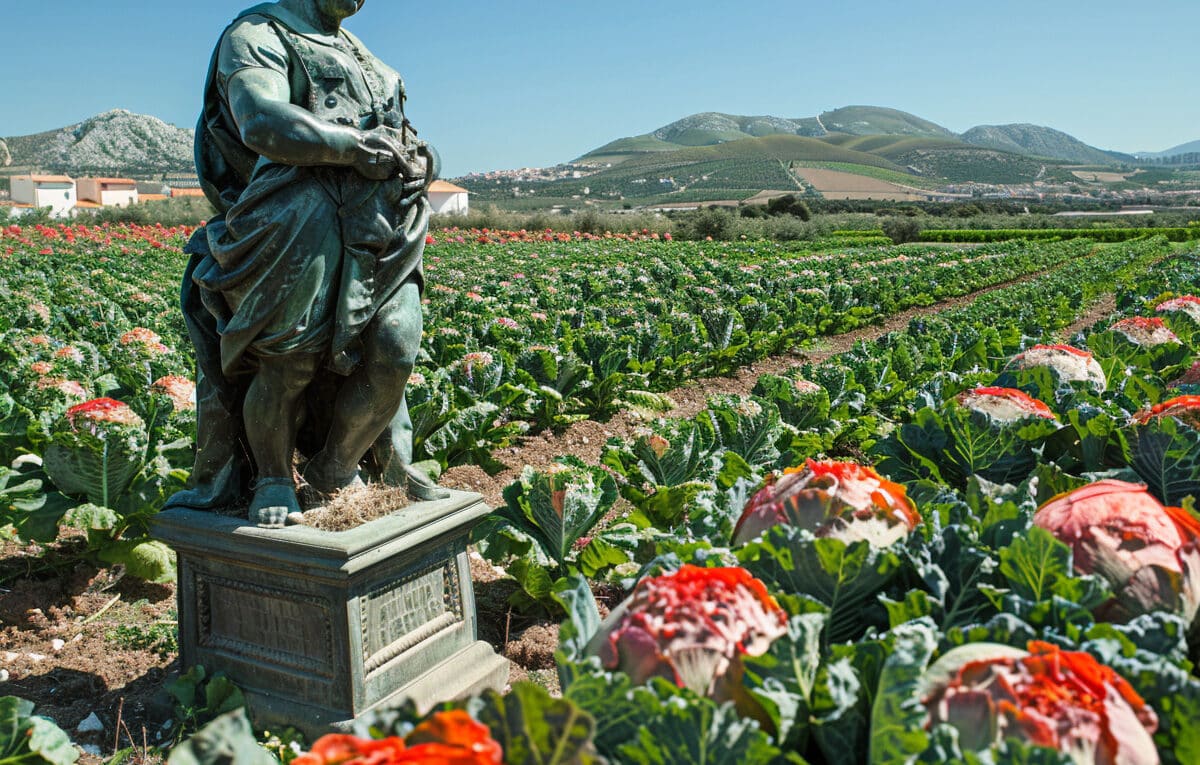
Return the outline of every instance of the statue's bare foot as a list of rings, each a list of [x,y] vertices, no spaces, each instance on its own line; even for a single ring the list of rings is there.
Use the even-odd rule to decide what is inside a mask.
[[[423,501],[428,501],[444,499],[450,496],[448,490],[438,486],[424,473],[410,465],[405,464],[403,468],[405,475],[407,492],[412,498]]]
[[[305,468],[303,475],[305,481],[315,490],[324,494],[332,494],[343,489],[353,487],[360,487],[365,485],[359,473],[357,465],[348,470],[341,467],[325,458],[325,452],[320,452],[312,459]]]
[[[249,519],[260,527],[271,528],[283,528],[290,513],[300,512],[294,480],[290,477],[278,478],[267,477],[259,480],[255,485],[254,494],[249,507]]]

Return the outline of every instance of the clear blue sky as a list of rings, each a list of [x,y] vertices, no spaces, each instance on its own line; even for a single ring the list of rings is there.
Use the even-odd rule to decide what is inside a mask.
[[[1052,126],[1101,148],[1125,151],[1160,150],[1200,138],[1200,44],[1200,1],[1059,0],[968,2],[916,0],[821,2],[794,0],[657,2],[628,0],[537,2],[530,0],[370,0],[347,24],[378,56],[402,72],[408,85],[410,118],[443,155],[447,177],[481,170],[550,165],[573,158],[615,138],[644,133],[700,110],[802,118],[845,105],[866,104],[902,109],[960,132],[978,124],[1025,122]],[[201,86],[211,47],[226,22],[254,0],[4,0],[0,63],[0,136],[23,135],[64,126],[117,106],[190,127],[198,112]]]

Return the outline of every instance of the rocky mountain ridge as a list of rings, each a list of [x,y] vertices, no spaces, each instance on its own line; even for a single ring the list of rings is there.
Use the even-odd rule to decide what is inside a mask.
[[[121,109],[114,109],[70,126],[33,135],[9,137],[0,140],[0,160],[0,164],[36,169],[46,172],[79,175],[102,173],[145,176],[194,171],[193,131],[171,125],[155,117],[137,114]]]

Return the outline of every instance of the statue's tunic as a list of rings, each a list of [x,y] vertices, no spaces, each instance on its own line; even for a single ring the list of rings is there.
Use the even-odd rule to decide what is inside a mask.
[[[336,374],[349,374],[360,360],[360,332],[408,280],[423,288],[422,259],[430,209],[422,181],[371,181],[349,167],[289,166],[262,158],[243,144],[226,98],[228,78],[247,67],[266,68],[288,77],[291,102],[330,122],[369,129],[403,131],[403,90],[401,78],[344,30],[336,36],[324,35],[279,5],[270,2],[244,11],[223,34],[210,64],[196,137],[196,162],[202,188],[219,213],[193,235],[184,251],[191,256],[183,279],[181,304],[197,358],[197,451],[190,490],[177,493],[167,505],[209,510],[230,505],[244,495],[250,475],[241,406],[258,358],[317,353]],[[404,404],[377,444],[377,458],[411,461],[411,424]],[[310,443],[321,443],[319,418],[310,414],[329,410],[328,382],[309,404]]]
[[[361,43],[343,30],[335,37],[319,33],[273,3],[248,10],[225,32],[213,59],[198,140],[198,166],[206,192],[222,212],[205,229],[208,254],[191,274],[204,307],[216,320],[221,374],[234,379],[246,370],[245,356],[323,355],[332,370],[346,375],[358,361],[358,337],[364,327],[407,279],[423,285],[422,258],[430,208],[421,182],[368,180],[349,167],[297,167],[259,158],[241,144],[228,107],[226,84],[233,75],[246,68],[265,68],[288,77],[292,102],[328,122],[368,129],[392,130],[399,137],[402,121],[403,86],[398,74],[368,53]]]

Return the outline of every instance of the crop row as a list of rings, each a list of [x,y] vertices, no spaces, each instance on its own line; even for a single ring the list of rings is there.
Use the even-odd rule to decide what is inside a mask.
[[[411,395],[419,445],[445,464],[486,459],[487,453],[525,428],[559,427],[584,417],[601,417],[624,405],[655,406],[655,394],[697,377],[721,374],[817,337],[871,325],[910,307],[928,305],[1088,256],[1095,249],[1091,243],[997,247],[955,251],[915,247],[857,249],[831,253],[789,250],[780,246],[641,242],[634,247],[512,246],[498,253],[436,247],[431,261],[427,353]]]
[[[556,606],[566,612],[558,662],[565,698],[595,716],[594,741],[600,752],[619,762],[685,762],[704,757],[751,762],[1195,762],[1200,753],[1200,679],[1193,673],[1200,646],[1194,622],[1200,597],[1200,519],[1185,508],[1200,485],[1195,360],[1200,299],[1177,294],[1200,286],[1200,256],[1167,254],[1163,244],[1141,243],[1117,247],[949,312],[785,377],[764,376],[750,398],[717,397],[695,418],[658,421],[635,439],[610,441],[599,467],[565,457],[550,471],[527,470],[477,536],[480,549],[521,584],[516,604]],[[1115,290],[1125,321],[1106,320],[1074,339],[1081,348],[1049,344],[1102,292]],[[637,587],[622,608],[602,624],[584,577]],[[967,718],[954,713],[967,695],[942,706],[939,696],[971,693],[985,705]],[[615,524],[599,525],[619,495],[634,509]],[[1050,732],[1012,722],[1039,713],[1057,722]],[[1007,696],[958,668],[997,674]],[[1112,717],[1088,717],[1096,699],[1105,699]],[[822,459],[855,452],[863,466]],[[1066,689],[1088,677],[1088,692]],[[1162,559],[1129,551],[1161,550]],[[1116,718],[1141,721],[1127,729]]]
[[[1083,241],[952,249],[878,248],[826,252],[775,246],[621,241],[438,245],[429,251],[425,356],[412,386],[411,411],[425,454],[445,464],[480,462],[531,424],[551,427],[633,405],[653,408],[661,391],[696,376],[722,372],[813,337],[869,324],[900,311],[1038,273],[819,364],[762,379],[749,397],[716,397],[695,418],[654,420],[637,436],[608,443],[598,466],[565,456],[548,470],[526,469],[478,532],[477,547],[518,582],[513,605],[563,616],[557,664],[565,700],[550,702],[525,688],[465,705],[519,759],[519,740],[623,762],[1021,762],[1070,763],[1108,761],[1190,763],[1200,758],[1198,650],[1193,624],[1200,595],[1200,523],[1187,508],[1200,484],[1200,439],[1188,401],[1170,397],[1196,392],[1200,309],[1200,258],[1158,239],[1106,245]],[[23,539],[49,541],[66,525],[86,529],[87,553],[150,579],[170,576],[170,553],[144,538],[145,523],[185,478],[195,424],[189,398],[190,359],[174,303],[183,230],[68,227],[4,231],[0,237],[0,349],[6,354],[0,416],[7,469],[0,469],[0,528]],[[1108,291],[1128,322],[1099,325],[1073,339],[1081,348],[1043,350]],[[1055,495],[1081,490],[1102,522],[1068,527]],[[591,590],[597,581],[634,589],[631,599],[602,624]],[[376,729],[406,733],[412,710],[383,714]],[[1039,352],[1075,365],[1033,364]],[[608,522],[619,496],[632,509]]]

